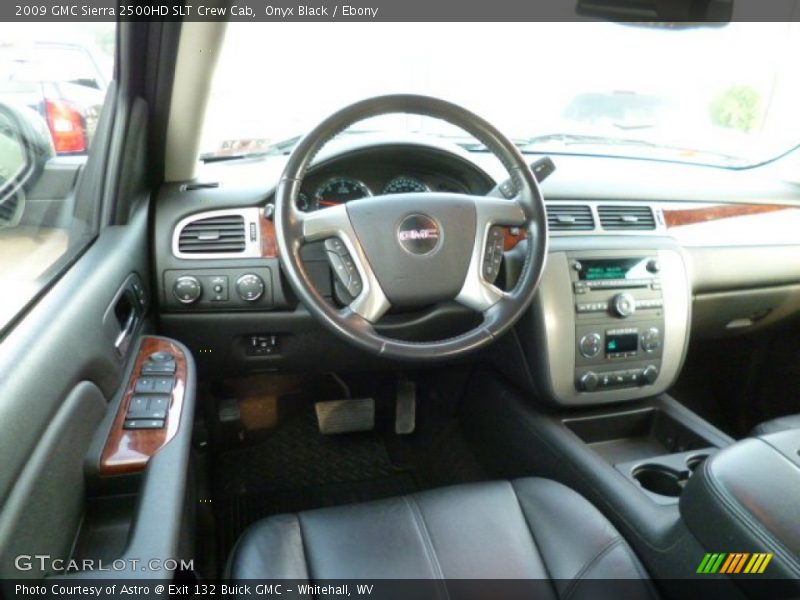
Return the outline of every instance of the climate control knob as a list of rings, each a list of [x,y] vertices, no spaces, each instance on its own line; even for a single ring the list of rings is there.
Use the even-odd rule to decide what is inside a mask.
[[[257,275],[251,273],[247,273],[239,277],[236,282],[236,290],[240,298],[247,302],[254,302],[263,296],[265,289],[265,285],[262,279]]]
[[[635,313],[636,307],[636,302],[634,297],[628,293],[620,293],[613,297],[611,304],[613,312],[618,316],[622,318],[628,317]]]
[[[199,300],[202,294],[202,286],[200,282],[195,276],[185,275],[177,278],[173,286],[173,293],[176,299],[183,304],[189,305]]]
[[[658,376],[659,372],[658,368],[654,365],[648,365],[643,371],[642,375],[644,380],[647,384],[654,384]]]
[[[583,374],[579,379],[579,384],[582,391],[590,392],[595,391],[598,386],[599,382],[599,378],[597,374],[591,371],[590,371]]]
[[[593,358],[598,355],[601,349],[601,336],[597,333],[592,333],[582,336],[579,342],[579,350],[582,355],[587,358]]]
[[[653,352],[659,348],[660,344],[660,333],[659,329],[655,327],[651,327],[641,334],[640,342],[643,350],[647,352]]]

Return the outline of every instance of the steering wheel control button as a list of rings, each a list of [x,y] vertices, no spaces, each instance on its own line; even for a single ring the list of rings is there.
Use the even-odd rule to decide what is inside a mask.
[[[614,313],[621,318],[625,318],[634,314],[636,309],[636,300],[631,294],[627,293],[616,294],[612,300],[612,305]]]
[[[339,238],[334,237],[326,239],[324,244],[326,249],[340,255],[348,253],[344,244]]]
[[[343,242],[338,238],[329,238],[325,242],[328,258],[332,268],[339,282],[347,291],[350,296],[354,298],[358,296],[363,289],[363,284],[357,269],[356,265]]]
[[[655,352],[660,346],[660,333],[659,329],[655,327],[651,327],[641,334],[640,341],[642,349],[646,352]]]
[[[491,227],[487,236],[484,254],[483,269],[483,275],[485,280],[490,283],[494,283],[498,277],[503,258],[505,236],[502,228],[498,226]]]
[[[579,345],[580,354],[587,358],[594,358],[599,354],[602,347],[600,334],[592,333],[583,336],[580,340]]]
[[[400,223],[397,230],[397,239],[402,248],[412,254],[421,256],[433,253],[439,247],[442,236],[441,226],[431,217],[423,214],[413,214],[405,217]]]
[[[173,288],[173,293],[177,300],[183,304],[189,305],[198,301],[202,295],[202,286],[200,282],[196,277],[187,275],[176,278]]]
[[[257,275],[251,273],[247,273],[239,277],[236,282],[236,289],[237,293],[241,299],[247,302],[254,302],[258,300],[264,295],[265,287],[264,281]]]

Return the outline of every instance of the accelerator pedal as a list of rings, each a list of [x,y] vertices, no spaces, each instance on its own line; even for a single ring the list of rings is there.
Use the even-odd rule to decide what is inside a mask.
[[[316,402],[315,409],[320,433],[329,435],[373,430],[375,424],[375,402],[373,398],[361,398]]]
[[[395,424],[395,433],[399,435],[405,435],[413,433],[415,429],[416,411],[416,386],[414,382],[405,380],[400,380],[397,385]]]

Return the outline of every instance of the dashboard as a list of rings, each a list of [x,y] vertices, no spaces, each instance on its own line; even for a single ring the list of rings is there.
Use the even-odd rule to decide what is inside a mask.
[[[476,168],[473,164],[456,160],[451,156],[433,152],[427,152],[422,154],[410,153],[399,148],[388,147],[365,153],[356,152],[341,160],[336,160],[312,170],[305,179],[298,195],[298,208],[305,211],[312,211],[375,195],[388,195],[415,192],[436,192],[474,194],[486,194],[494,185],[490,177]]]
[[[759,174],[680,164],[601,157],[553,156],[558,171],[542,185],[547,205],[550,246],[547,269],[530,314],[521,321],[512,340],[501,339],[482,355],[502,368],[515,368],[547,395],[569,405],[629,399],[666,390],[680,370],[689,338],[717,338],[758,330],[800,312],[799,186]],[[295,298],[283,278],[269,209],[286,156],[209,165],[198,182],[164,185],[158,196],[153,236],[161,329],[190,346],[202,368],[233,375],[264,371],[335,370],[386,368],[387,362],[350,347],[317,324]],[[357,139],[323,151],[310,168],[300,189],[299,208],[310,211],[375,195],[424,190],[485,195],[503,190],[504,171],[491,155],[465,152],[456,146],[429,139]],[[378,325],[382,333],[404,339],[442,339],[475,325],[476,315],[458,304],[445,304],[385,316]],[[305,245],[302,260],[320,293],[334,303],[347,303],[329,265],[323,243]],[[512,285],[524,232],[505,231],[503,286]],[[627,264],[662,265],[654,282],[646,271],[625,276]],[[584,278],[576,264],[588,268]]]

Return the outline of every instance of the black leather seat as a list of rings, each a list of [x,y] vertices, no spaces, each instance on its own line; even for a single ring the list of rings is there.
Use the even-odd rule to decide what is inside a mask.
[[[761,423],[755,427],[751,433],[751,436],[755,437],[789,430],[800,429],[800,414],[794,414],[777,418]]]
[[[325,580],[330,579],[552,579],[556,592],[574,597],[574,589],[583,580],[612,579],[631,580],[625,597],[656,597],[645,571],[623,538],[592,504],[570,489],[552,480],[529,478],[511,481],[477,483],[439,489],[391,499],[272,517],[256,523],[243,535],[232,554],[228,573],[234,578]]]

